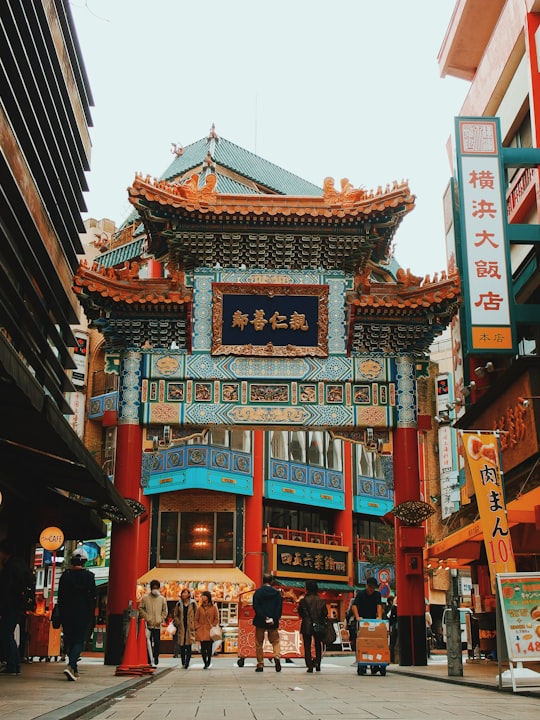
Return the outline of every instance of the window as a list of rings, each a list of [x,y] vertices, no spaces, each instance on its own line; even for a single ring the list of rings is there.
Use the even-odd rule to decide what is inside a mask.
[[[235,542],[234,544],[235,518],[233,512],[167,512],[160,513],[160,540],[159,557],[160,561],[219,562],[234,562]]]
[[[251,449],[251,432],[243,430],[230,430],[223,428],[212,428],[207,435],[207,440],[208,444],[248,453]]]
[[[270,433],[270,454],[272,458],[340,471],[342,470],[342,442],[331,437],[329,433],[321,431],[287,431],[277,430]]]
[[[357,476],[362,476],[371,478],[384,479],[384,475],[381,456],[377,453],[366,450],[365,446],[360,444],[355,444],[356,466],[356,472]]]
[[[296,509],[293,505],[281,506],[267,504],[264,510],[264,524],[272,527],[281,528],[288,528],[292,530],[306,530],[310,532],[325,533],[333,533],[332,512],[320,509],[312,510],[308,508]]]

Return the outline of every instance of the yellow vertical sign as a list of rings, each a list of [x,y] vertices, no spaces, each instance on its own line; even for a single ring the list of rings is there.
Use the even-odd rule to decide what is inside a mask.
[[[473,482],[483,534],[491,580],[492,592],[495,593],[496,573],[515,572],[515,562],[507,516],[501,473],[498,438],[494,432],[477,432],[461,432],[465,455]]]

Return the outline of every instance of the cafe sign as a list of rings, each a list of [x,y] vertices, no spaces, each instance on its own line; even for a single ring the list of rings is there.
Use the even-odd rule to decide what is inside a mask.
[[[315,356],[328,357],[328,303],[329,285],[258,284],[246,283],[217,283],[212,284],[213,295],[212,318],[212,355],[232,355],[282,357]]]

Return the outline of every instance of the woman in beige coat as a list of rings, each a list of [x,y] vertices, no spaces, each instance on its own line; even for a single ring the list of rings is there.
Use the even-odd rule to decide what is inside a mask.
[[[187,669],[191,660],[192,648],[192,644],[195,640],[195,624],[196,606],[195,602],[191,600],[191,592],[185,587],[181,592],[180,599],[175,608],[173,616],[173,621],[177,630],[175,640],[175,654],[178,647],[179,649],[183,667]]]
[[[213,603],[211,594],[208,590],[201,593],[201,603],[197,609],[195,617],[195,629],[197,642],[199,641],[201,649],[201,654],[204,664],[204,670],[210,666],[212,654],[212,648],[213,642],[210,636],[210,628],[215,625],[219,625],[219,614],[217,608]]]

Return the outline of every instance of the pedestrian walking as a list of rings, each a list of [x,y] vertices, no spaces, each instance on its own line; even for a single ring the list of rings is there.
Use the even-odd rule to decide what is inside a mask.
[[[397,597],[390,597],[388,599],[388,603],[389,607],[386,614],[386,617],[389,623],[389,639],[390,661],[391,663],[395,663],[395,658],[398,635],[398,627],[397,604]]]
[[[26,601],[26,592],[29,586],[33,587],[33,575],[27,563],[15,553],[14,545],[9,540],[4,540],[0,545],[0,657],[7,663],[0,669],[0,673],[13,676],[20,675],[20,653],[15,636],[15,630],[17,625],[21,626],[25,621]],[[25,635],[21,631],[20,636]]]
[[[301,632],[303,639],[305,661],[308,673],[313,673],[314,668],[317,672],[320,672],[323,647],[325,639],[325,633],[320,632],[316,632],[317,626],[326,629],[326,623],[328,615],[328,610],[325,601],[319,597],[317,581],[312,580],[307,580],[305,586],[306,594],[300,601],[298,607],[298,612],[301,618]],[[314,644],[315,656],[312,656],[312,646]]]
[[[433,622],[428,603],[426,599],[425,612],[426,638],[426,650],[427,658],[430,658],[431,654],[431,649],[433,634],[432,628]]]
[[[161,638],[161,627],[167,616],[168,609],[166,601],[160,591],[160,581],[155,579],[150,582],[150,592],[144,595],[141,600],[138,607],[139,617],[143,619],[146,624],[147,634],[149,637],[149,646],[150,663],[157,667],[159,661]]]
[[[179,601],[174,609],[173,618],[173,622],[177,630],[174,641],[175,645],[175,658],[179,650],[183,668],[187,669],[190,663],[192,652],[192,644],[195,640],[195,618],[197,609],[196,604],[191,598],[191,592],[185,587],[181,592]]]
[[[84,566],[89,557],[83,547],[78,547],[72,554],[70,561],[71,567],[63,571],[58,586],[58,607],[60,620],[63,632],[64,649],[68,657],[68,664],[63,673],[70,682],[79,678],[78,663],[85,642],[89,637],[94,626],[96,599],[97,594],[94,574]]]
[[[276,672],[281,672],[280,651],[279,624],[282,612],[282,598],[280,593],[273,585],[273,576],[267,573],[263,575],[263,584],[255,592],[253,596],[253,607],[254,613],[253,624],[255,628],[256,659],[257,661],[256,672],[263,672],[264,660],[263,646],[265,634],[272,645],[274,663]]]
[[[369,577],[366,582],[365,589],[357,591],[352,607],[353,612],[356,620],[365,619],[377,619],[382,620],[383,611],[381,594],[377,589],[378,585],[377,580],[373,577]],[[380,671],[381,665],[371,665],[371,673],[375,674]],[[365,667],[362,669],[365,671]]]
[[[204,669],[208,669],[211,663],[213,642],[210,633],[210,629],[219,624],[219,615],[218,610],[212,600],[211,592],[204,590],[201,594],[200,604],[196,611],[195,618],[195,636],[200,645],[201,654],[204,665]]]

